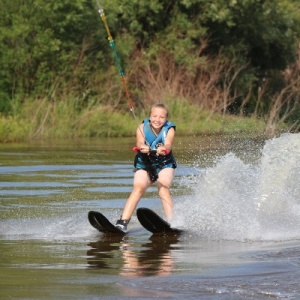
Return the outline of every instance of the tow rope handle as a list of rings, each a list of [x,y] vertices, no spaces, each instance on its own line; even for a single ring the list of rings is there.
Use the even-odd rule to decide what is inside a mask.
[[[141,150],[142,149],[138,147],[134,147],[131,149],[135,152],[137,152]],[[150,153],[155,153],[158,151],[155,149],[150,149]],[[168,155],[170,152],[170,150],[164,150],[163,153],[164,151],[165,155]]]
[[[129,108],[135,119],[136,117],[134,112],[134,108],[133,103],[130,97],[130,96],[126,82],[126,78],[121,66],[119,58],[115,47],[115,43],[109,29],[104,11],[98,0],[96,0],[98,7],[98,11],[99,13],[106,30],[108,37],[109,44],[113,51],[115,60],[119,71],[127,99],[128,99],[128,102]]]

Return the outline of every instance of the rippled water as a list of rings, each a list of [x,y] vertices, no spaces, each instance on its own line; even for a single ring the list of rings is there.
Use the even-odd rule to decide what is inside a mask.
[[[129,227],[129,233],[124,237],[102,235],[88,224],[87,215],[89,210],[101,211],[114,222],[120,215],[126,198],[131,191],[132,177],[132,162],[134,155],[130,150],[134,142],[130,139],[113,139],[89,141],[39,143],[10,145],[0,145],[0,268],[0,299],[134,299],[165,298],[174,299],[300,299],[300,245],[300,134],[289,134],[266,141],[250,139],[214,137],[176,138],[175,153],[179,165],[172,191],[175,203],[175,218],[172,225],[184,229],[185,233],[179,236],[155,236],[143,229],[134,215]],[[148,207],[161,214],[161,204],[156,194],[156,190],[153,186],[138,205]]]

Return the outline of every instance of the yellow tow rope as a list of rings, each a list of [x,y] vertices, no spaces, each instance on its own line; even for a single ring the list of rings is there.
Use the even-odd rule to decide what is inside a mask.
[[[115,60],[117,64],[121,78],[128,101],[129,108],[135,119],[136,117],[134,112],[134,108],[133,103],[130,97],[126,81],[126,78],[121,66],[119,58],[115,47],[115,43],[109,29],[104,11],[100,4],[98,0],[96,0],[98,7],[98,11],[105,27],[107,32],[108,36],[109,43],[112,49],[114,54]]]

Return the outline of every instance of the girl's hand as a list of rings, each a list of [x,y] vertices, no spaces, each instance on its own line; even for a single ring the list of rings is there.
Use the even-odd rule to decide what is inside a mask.
[[[150,151],[150,147],[146,145],[142,145],[140,148],[140,151],[143,153],[149,153]]]
[[[157,155],[167,155],[171,152],[166,147],[162,147],[160,150],[156,149],[157,150],[152,150],[147,146],[142,148],[138,147],[136,147],[136,146],[131,149],[135,152],[139,151],[143,153],[149,153],[147,154],[154,153]]]
[[[159,146],[157,149],[157,155],[167,155],[165,154],[169,152],[169,150],[165,149],[167,148],[163,146]]]

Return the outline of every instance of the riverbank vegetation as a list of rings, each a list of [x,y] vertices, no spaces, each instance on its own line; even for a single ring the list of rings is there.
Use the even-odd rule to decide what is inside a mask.
[[[108,136],[134,136],[136,126],[148,113],[149,106],[156,101],[166,102],[170,108],[172,121],[178,123],[178,134],[192,134],[245,132],[273,135],[281,131],[298,131],[300,124],[300,6],[297,0],[247,0],[243,1],[225,0],[208,1],[196,0],[183,1],[105,0],[99,1],[105,10],[107,21],[116,42],[117,51],[122,66],[126,72],[126,79],[137,119],[132,116],[111,48],[107,40],[107,33],[98,14],[96,2],[85,0],[46,1],[38,0],[19,1],[2,0],[0,4],[0,141],[8,141],[60,137],[66,138]]]

